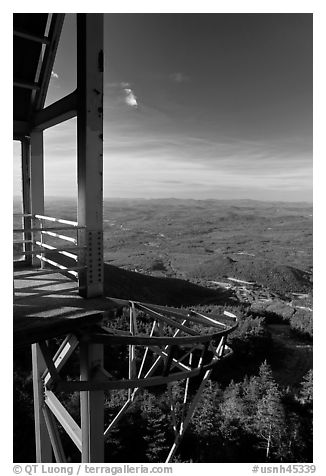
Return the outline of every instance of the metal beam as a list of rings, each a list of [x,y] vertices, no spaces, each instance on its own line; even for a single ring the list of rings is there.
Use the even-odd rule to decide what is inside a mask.
[[[170,318],[149,308],[143,305],[138,303],[137,306],[140,309],[145,311],[145,313],[149,314],[149,315],[154,317],[158,322],[162,321],[167,324],[172,326],[178,328],[186,333],[197,337],[198,333],[190,328],[181,324]]]
[[[38,344],[32,344],[32,362],[33,386],[34,408],[35,435],[36,453],[36,463],[52,463],[52,448],[51,443],[47,429],[46,423],[42,409],[44,405],[44,386],[41,377],[46,368],[46,365]]]
[[[45,402],[48,407],[52,412],[62,426],[80,451],[82,450],[82,442],[81,429],[52,391],[48,390],[45,390]],[[44,460],[39,462],[45,462]]]
[[[82,449],[82,463],[104,463],[104,390],[98,390],[84,391],[80,392],[81,410]],[[80,363],[81,381],[90,381],[95,383],[98,378],[98,374],[97,370],[103,368],[103,346],[96,344],[80,343]]]
[[[22,188],[23,210],[24,215],[30,215],[31,213],[30,179],[30,141],[28,137],[26,137],[21,141],[22,149],[22,153],[21,157],[22,163]],[[32,233],[26,230],[31,229],[31,216],[24,216],[23,220],[24,224],[24,251],[26,254],[24,260],[27,266],[32,266],[32,256],[29,254],[32,250]]]
[[[52,413],[46,405],[43,408],[43,413],[47,427],[50,439],[54,454],[56,462],[59,463],[67,463],[62,444],[60,436],[55,419]]]
[[[43,133],[39,131],[32,131],[30,138],[31,153],[30,162],[31,190],[31,212],[33,215],[38,214],[44,214],[44,174],[43,153],[44,155],[43,146]]]
[[[18,37],[32,41],[44,44],[49,44],[49,40],[47,37],[43,36],[37,36],[24,31],[19,31],[21,30],[14,29],[13,32],[14,36]]]
[[[31,203],[31,209],[30,211],[33,215],[38,214],[44,214],[44,170],[43,131],[32,131],[30,138],[30,145],[31,149],[30,160],[30,171]],[[33,263],[38,264],[36,257],[33,257]],[[33,241],[36,242],[36,237],[33,232]]]
[[[53,359],[55,367],[59,372],[61,369],[72,354],[78,345],[78,340],[75,335],[69,334],[64,340],[60,346]],[[52,380],[48,370],[43,375],[45,385],[50,384]]]
[[[39,347],[41,351],[49,373],[50,373],[51,379],[55,381],[60,381],[61,379],[56,367],[54,363],[51,355],[50,355],[48,346],[46,342],[47,341],[40,341],[39,343]],[[49,382],[48,385],[49,387]]]
[[[16,139],[14,138],[19,138],[20,141],[24,136],[28,136],[30,132],[30,128],[28,122],[24,121],[14,120],[13,123],[13,132],[14,140]]]
[[[24,89],[39,90],[40,88],[39,84],[34,82],[30,82],[14,79],[13,84],[14,87],[22,88]]]
[[[173,367],[177,367],[182,370],[190,371],[191,369],[190,367],[184,364],[175,358],[172,358],[171,365],[172,369]],[[151,350],[158,355],[163,356],[161,357],[166,358],[168,357],[168,353],[162,350],[158,347],[152,346],[150,346],[150,350]],[[171,345],[170,347],[172,348],[173,346]]]
[[[39,227],[33,227],[28,230],[28,231],[35,232],[41,232],[41,230],[43,235],[44,231],[54,231],[58,230],[59,231],[66,230],[70,229],[69,230],[83,229],[86,227],[82,226],[78,226],[73,228],[75,229],[72,229],[66,226],[59,226],[57,227],[47,227],[44,229],[45,228]],[[19,233],[24,231],[24,229],[20,228],[14,228],[13,231],[15,233]]]
[[[87,271],[80,273],[79,278],[80,294],[85,297],[99,296],[103,294],[103,14],[77,14],[77,80],[78,102],[77,129],[77,166],[78,188],[78,224],[86,226],[86,230],[78,234],[79,246],[87,246],[86,253],[80,253],[80,265],[87,265]]]
[[[126,413],[130,406],[133,404],[134,400],[135,399],[129,398],[128,399],[116,415],[110,423],[108,427],[106,429],[104,433],[104,438],[107,439],[111,430],[113,429],[120,420]]]
[[[115,426],[131,405],[135,400],[136,397],[140,391],[141,387],[138,387],[133,390],[131,397],[126,402],[119,412],[114,418],[106,429],[104,433],[105,438],[107,438],[111,429]],[[154,373],[156,369],[160,364],[163,360],[163,356],[160,355],[155,361],[154,363],[145,375],[145,378],[151,377]],[[138,374],[138,378],[140,378],[142,373],[143,368],[148,352],[149,348],[146,347],[140,368]],[[152,336],[154,332],[156,325],[156,321],[154,321],[151,331],[150,336]],[[174,334],[175,337],[180,331],[179,328]],[[184,319],[183,324],[187,323]],[[168,349],[166,345],[165,350]]]
[[[77,115],[77,91],[75,91],[54,103],[43,109],[35,113],[32,128],[41,131],[60,123],[70,119]]]
[[[50,42],[46,47],[41,69],[39,79],[40,88],[35,98],[35,105],[34,110],[37,111],[42,110],[44,106],[52,71],[63,24],[64,20],[65,14],[60,14],[56,13],[52,15],[50,30],[48,36]]]
[[[163,385],[173,381],[182,380],[200,375],[202,369],[198,368],[194,368],[193,370],[176,372],[170,374],[165,377],[161,376],[157,376],[149,378],[148,377],[137,379],[103,380],[99,380],[63,381],[57,382],[57,389],[61,391],[73,392],[77,391],[84,392],[90,392],[90,393],[107,390],[118,389],[128,389],[144,388]],[[212,365],[205,365],[204,370]]]

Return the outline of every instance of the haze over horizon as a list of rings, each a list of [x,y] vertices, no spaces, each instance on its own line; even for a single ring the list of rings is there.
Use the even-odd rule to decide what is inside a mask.
[[[142,198],[249,199],[279,201],[312,202],[312,14],[104,14],[105,38],[104,117],[104,198]],[[45,132],[45,196],[76,196],[76,118]],[[46,106],[69,93],[76,87],[76,28],[74,15],[67,14],[51,80]],[[13,193],[18,194],[19,185],[16,179]],[[16,177],[20,166],[16,159],[15,172]],[[18,144],[13,150],[18,156]]]

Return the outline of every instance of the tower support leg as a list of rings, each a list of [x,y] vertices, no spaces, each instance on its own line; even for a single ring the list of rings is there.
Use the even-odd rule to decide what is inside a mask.
[[[32,344],[32,361],[33,385],[34,407],[35,433],[36,455],[36,463],[49,463],[53,461],[52,447],[43,412],[44,402],[44,386],[41,377],[47,367],[44,360],[40,349],[39,344]]]
[[[82,450],[82,463],[104,463],[104,391],[91,390],[93,391],[80,391],[81,409]],[[96,375],[103,365],[103,344],[94,344],[85,342],[80,344],[80,370],[81,380],[86,380],[91,381],[96,379]]]

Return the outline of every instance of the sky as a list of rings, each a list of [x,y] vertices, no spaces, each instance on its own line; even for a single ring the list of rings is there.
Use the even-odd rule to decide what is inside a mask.
[[[289,13],[273,14],[127,14],[104,14],[104,52],[105,62],[104,87],[104,197],[111,197],[244,199],[299,201],[312,201],[312,14]],[[45,187],[47,196],[76,196],[76,118],[45,132]],[[76,31],[74,15],[67,15],[52,74],[46,105],[70,93],[76,86]]]

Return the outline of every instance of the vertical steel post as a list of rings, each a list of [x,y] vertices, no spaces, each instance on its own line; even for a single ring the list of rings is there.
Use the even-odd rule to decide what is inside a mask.
[[[36,459],[36,463],[48,463],[53,461],[52,448],[50,439],[46,424],[45,418],[42,410],[45,404],[44,401],[44,385],[41,376],[47,368],[38,344],[32,344],[32,361],[33,365],[32,369],[33,379],[34,414],[35,428]]]
[[[22,181],[22,197],[23,205],[22,209],[24,214],[31,214],[31,198],[30,185],[31,181],[30,176],[30,141],[29,137],[24,137],[21,142],[21,159]],[[32,236],[31,232],[26,232],[25,230],[23,240],[27,241],[24,244],[24,251],[29,252],[32,250],[32,245],[30,241],[32,240]],[[30,229],[32,221],[31,222],[31,217],[24,217],[23,221],[23,225],[24,229]],[[25,263],[28,267],[32,265],[32,255],[28,253],[25,257]]]
[[[82,451],[82,463],[104,463],[104,391],[92,390],[80,392],[81,410]],[[80,372],[81,380],[91,381],[96,379],[96,373],[103,365],[103,344],[80,343]]]
[[[34,402],[35,433],[36,441],[36,458],[37,462],[52,462],[52,451],[51,444],[44,417],[42,410],[42,406],[44,405],[43,384],[41,377],[46,368],[46,366],[38,344],[32,344],[32,364],[33,380]],[[28,150],[30,147],[30,160],[29,164],[30,184],[30,212],[33,214],[44,214],[44,168],[43,145],[43,131],[31,131],[30,140],[28,147],[26,142],[26,159]],[[37,259],[34,255],[32,260],[33,264],[39,264]],[[35,242],[35,236],[33,236],[33,242]]]
[[[86,246],[86,251],[80,253],[80,265],[88,267],[84,271],[80,271],[79,278],[79,291],[82,296],[87,297],[99,296],[103,294],[103,14],[77,14],[77,92],[78,96],[77,115],[77,166],[78,188],[78,224],[86,227],[85,231],[80,231],[78,235],[79,246]]]
[[[44,215],[44,171],[43,132],[35,130],[31,132],[30,139],[30,146],[31,150],[30,159],[30,182],[31,204],[31,213]],[[39,264],[39,260],[33,255],[33,264]],[[35,242],[35,236],[33,236],[33,242]]]

